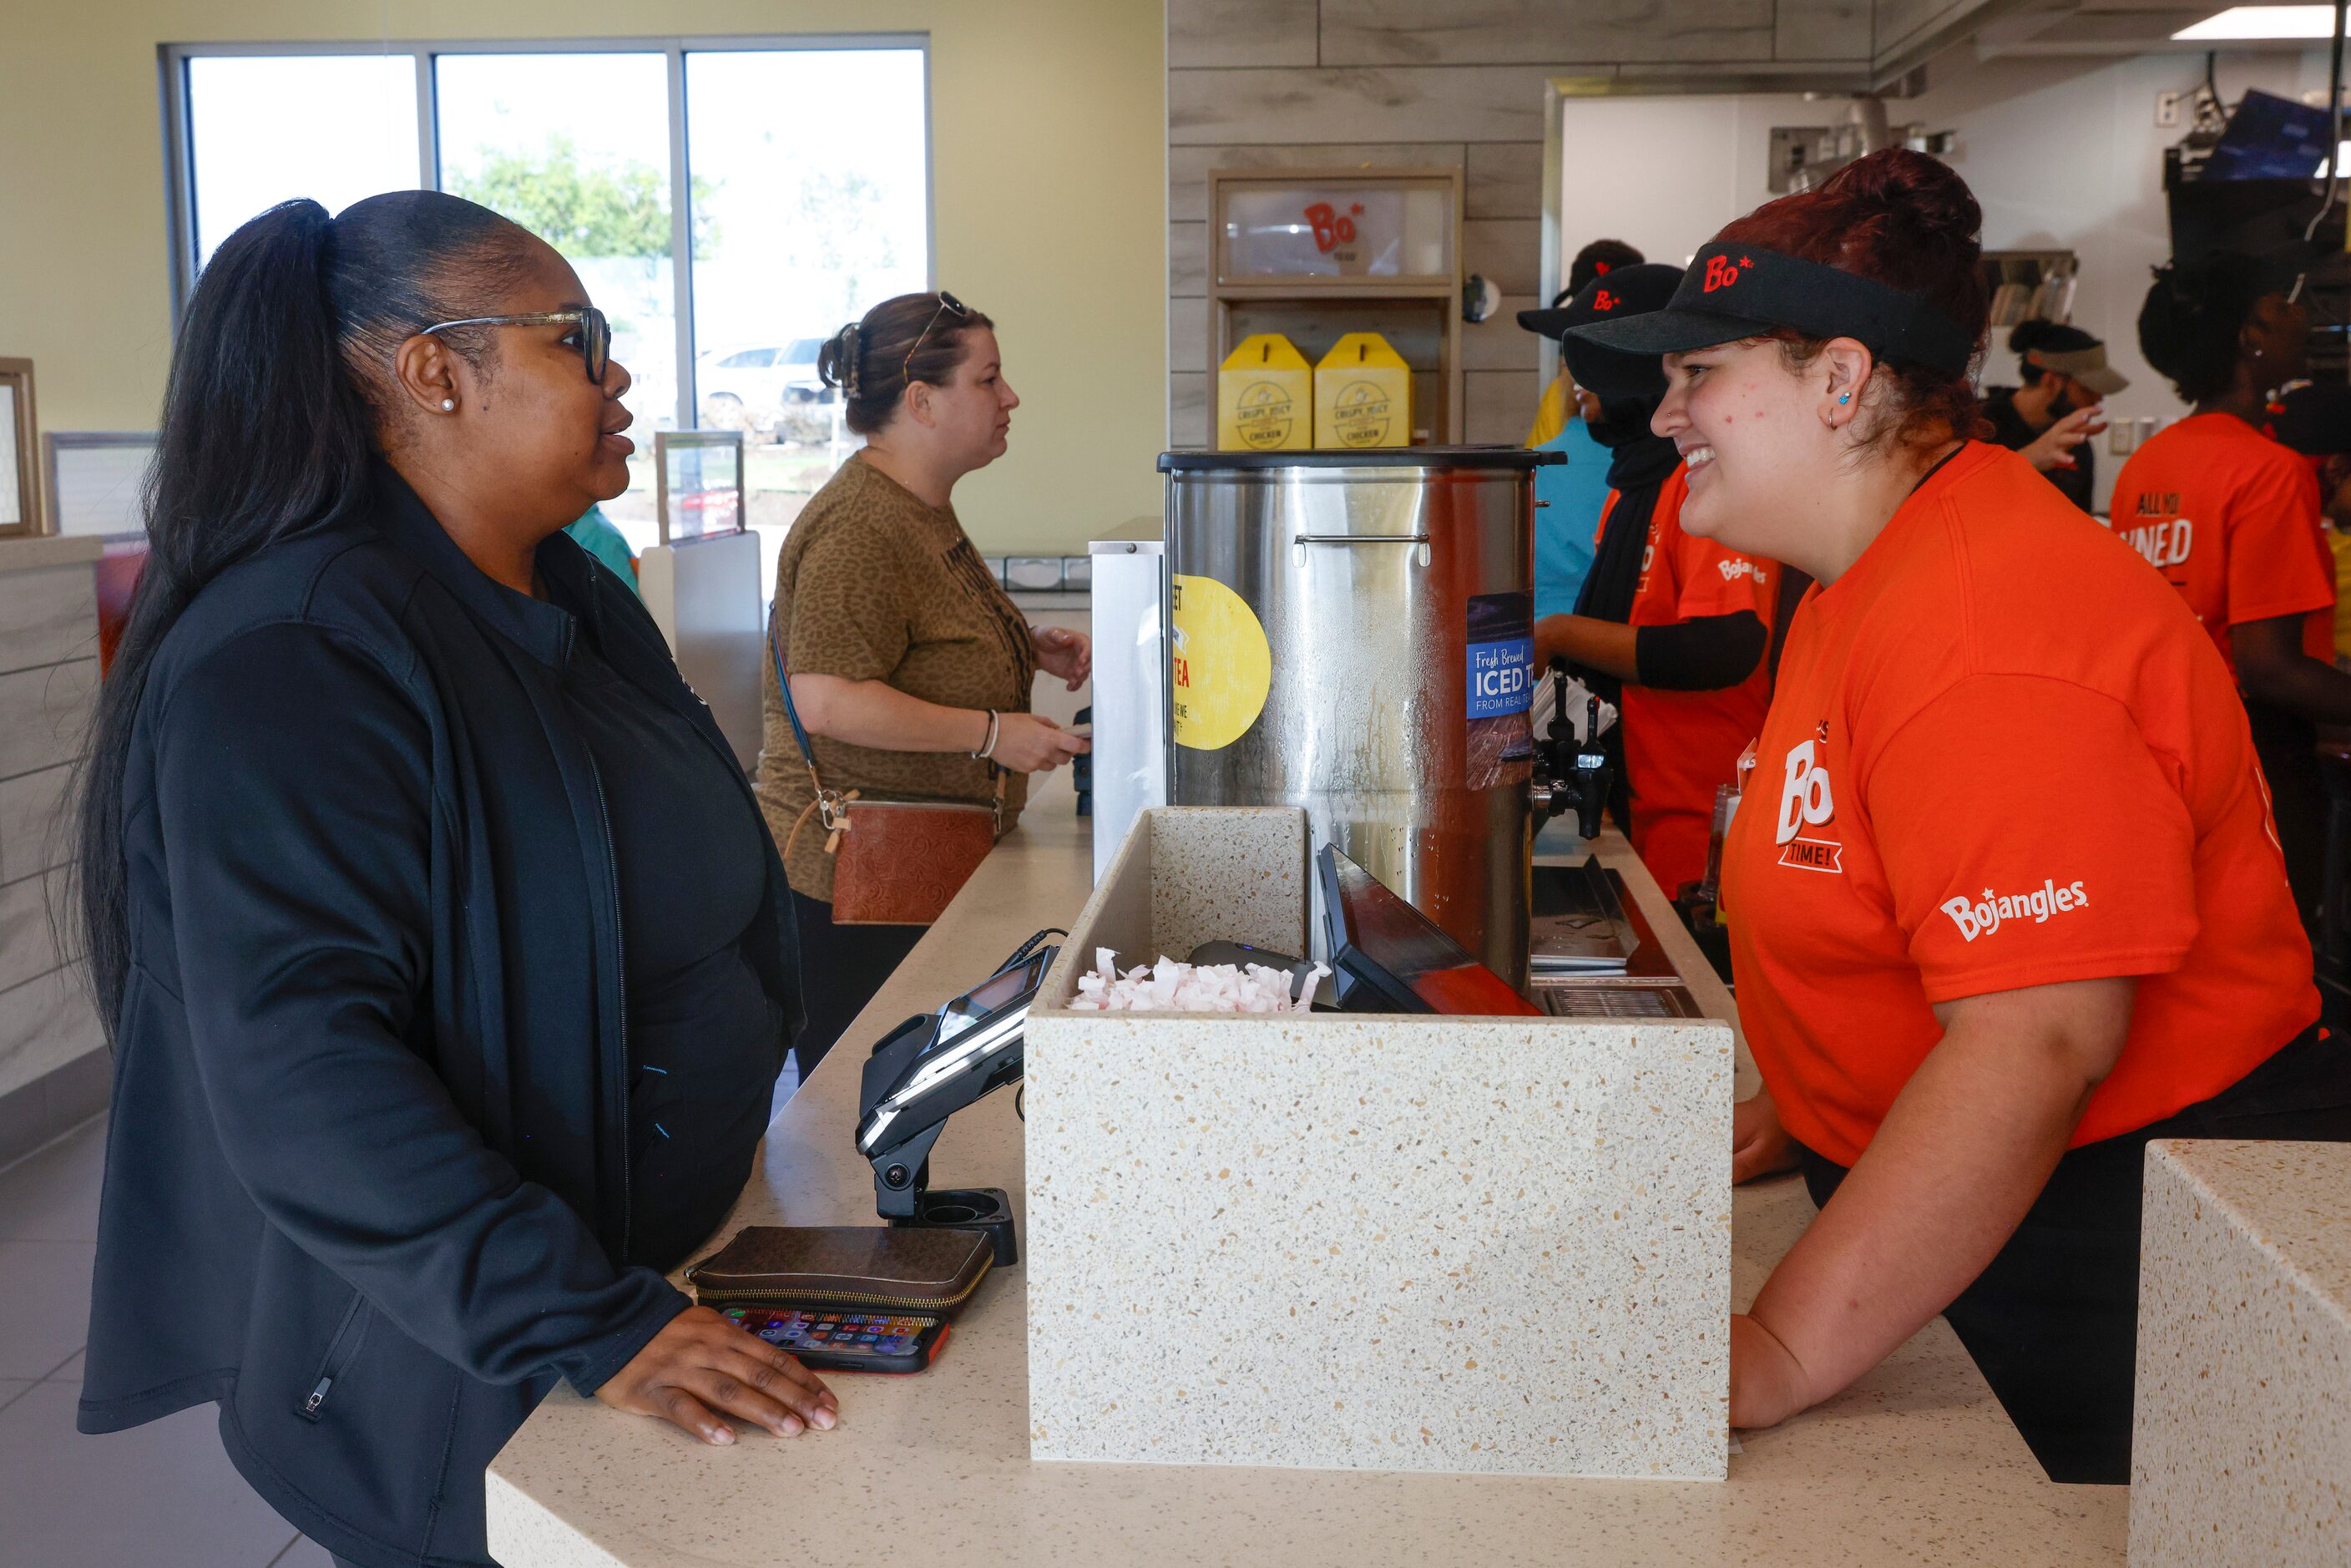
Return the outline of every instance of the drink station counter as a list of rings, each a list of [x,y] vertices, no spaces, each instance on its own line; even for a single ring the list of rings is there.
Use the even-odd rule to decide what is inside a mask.
[[[2129,1527],[2126,1489],[2057,1486],[2045,1478],[1950,1331],[1938,1319],[1833,1401],[1771,1430],[1723,1440],[1719,1379],[1693,1377],[1669,1431],[1656,1407],[1608,1398],[1577,1407],[1500,1332],[1497,1363],[1474,1344],[1477,1327],[1444,1302],[1508,1300],[1451,1286],[1445,1257],[1376,1347],[1358,1293],[1384,1283],[1423,1239],[1476,1257],[1477,1228],[1443,1212],[1445,1183],[1403,1178],[1424,1154],[1393,1119],[1320,1156],[1322,1184],[1286,1221],[1280,1206],[1218,1197],[1219,1186],[1249,1192],[1243,1155],[1204,1172],[1114,1122],[1072,1137],[1080,1105],[1068,1095],[1071,1021],[1049,977],[1032,1021],[1025,1128],[1014,1096],[998,1092],[956,1115],[931,1153],[940,1186],[1001,1186],[1011,1196],[1027,1254],[998,1270],[957,1318],[952,1344],[926,1372],[909,1377],[837,1375],[841,1427],[785,1442],[750,1429],[726,1449],[558,1388],[491,1466],[487,1480],[492,1552],[508,1568],[866,1564],[883,1555],[956,1563],[2121,1563]],[[742,1226],[874,1223],[873,1172],[853,1145],[863,1049],[911,1014],[940,1007],[1035,930],[1077,925],[1094,882],[1087,821],[1057,780],[996,851],[772,1126],[754,1177],[713,1248]],[[1737,1092],[1752,1092],[1729,998],[1620,837],[1585,842],[1554,824],[1536,858],[1614,871],[1703,1017],[1612,1023],[1628,1039],[1720,1042],[1736,1052]],[[1703,1237],[1652,1283],[1743,1308],[1813,1212],[1791,1176],[1730,1194],[1727,1238]],[[1503,1019],[1402,1019],[1352,1049],[1367,1087],[1457,1071],[1473,1036]],[[1246,1320],[1282,1298],[1250,1294],[1252,1274],[1278,1288],[1318,1269],[1336,1287],[1321,1319]],[[1134,1279],[1141,1235],[1121,1239],[1115,1268],[1087,1269],[1071,1222],[1152,1233],[1164,1277]],[[1600,1179],[1608,1151],[1562,1147],[1525,1172],[1526,1186]],[[1134,1195],[1104,1203],[1102,1191],[1040,1197],[1089,1163]],[[1573,1289],[1528,1291],[1529,1325],[1559,1333]],[[1234,1108],[1189,1105],[1170,1082],[1149,1100],[1167,1127]],[[1351,1174],[1368,1196],[1363,1218],[1332,1213]],[[1604,1287],[1621,1301],[1649,1264],[1629,1259]],[[1658,1345],[1658,1374],[1688,1377],[1687,1346]],[[1331,1258],[1334,1239],[1360,1222],[1366,1258]],[[1716,1322],[1687,1328],[1701,1361]],[[1268,1145],[1259,1158],[1269,1173],[1294,1154]],[[1470,1172],[1507,1203],[1495,1172]],[[1150,1307],[1149,1318],[1122,1317],[1113,1304]],[[1369,1019],[1300,1020],[1342,1030]]]

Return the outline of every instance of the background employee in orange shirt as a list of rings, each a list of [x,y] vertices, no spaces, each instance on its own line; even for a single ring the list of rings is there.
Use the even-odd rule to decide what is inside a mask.
[[[1666,382],[1654,359],[1598,405],[1591,434],[1612,451],[1609,495],[1602,512],[1593,562],[1573,613],[1541,617],[1534,627],[1537,667],[1563,655],[1621,706],[1631,841],[1668,894],[1704,875],[1717,787],[1733,782],[1738,758],[1761,724],[1770,684],[1763,658],[1778,582],[1777,567],[1683,532],[1677,517],[1687,487],[1678,452],[1648,427]],[[1682,279],[1679,270],[1657,264],[1620,268],[1587,286],[1564,309],[1564,328],[1663,308]],[[1572,336],[1562,340],[1572,374],[1584,350]]]
[[[2312,921],[2323,884],[2326,801],[2315,756],[2315,723],[2351,724],[2351,677],[2333,667],[2334,571],[2321,528],[2318,486],[2307,463],[2262,433],[2270,391],[2304,375],[2306,320],[2254,259],[2223,252],[2188,266],[2159,268],[2137,322],[2143,352],[2194,411],[2143,444],[2123,465],[2111,497],[2112,526],[2178,590],[2235,670],[2273,796],[2274,817],[2304,921]]]
[[[1751,781],[1726,846],[1724,887],[1742,1028],[1769,1092],[1740,1108],[1740,1166],[1791,1136],[1821,1213],[1730,1330],[1732,1422],[1767,1426],[1836,1393],[1942,1312],[2054,1478],[2127,1479],[2142,1147],[2151,1135],[2351,1138],[2351,1062],[2319,1031],[2309,956],[2270,831],[2241,706],[2210,640],[2144,563],[2051,488],[2021,455],[1977,441],[1970,370],[1986,330],[1975,200],[1949,167],[1899,148],[1856,160],[1813,191],[1768,204],[1700,248],[1668,310],[1577,330],[1621,354],[1664,353],[1671,387],[1655,421],[1689,465],[1685,528],[1808,571],[1817,582],[1792,622]]]

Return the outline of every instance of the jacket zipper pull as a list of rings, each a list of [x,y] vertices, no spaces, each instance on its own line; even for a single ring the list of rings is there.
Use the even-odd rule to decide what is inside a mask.
[[[321,1376],[303,1402],[300,1413],[304,1418],[314,1422],[319,1419],[319,1413],[334,1380],[329,1376]]]

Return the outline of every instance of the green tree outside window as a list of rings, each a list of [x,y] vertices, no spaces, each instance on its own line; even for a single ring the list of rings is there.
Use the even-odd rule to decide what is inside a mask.
[[[672,225],[660,173],[641,160],[621,159],[598,166],[583,166],[572,138],[555,134],[538,156],[509,150],[490,153],[478,169],[455,172],[447,183],[450,193],[488,207],[533,231],[568,256],[664,258],[672,255]],[[698,175],[691,183],[695,258],[707,260],[718,235],[709,211],[715,186]]]

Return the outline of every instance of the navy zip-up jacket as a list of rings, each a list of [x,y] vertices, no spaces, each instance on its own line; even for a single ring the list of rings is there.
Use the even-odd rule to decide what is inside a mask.
[[[131,967],[116,1025],[115,1082],[79,1427],[104,1433],[215,1400],[227,1453],[256,1490],[308,1536],[369,1567],[487,1564],[483,1469],[559,1376],[590,1394],[689,1302],[653,1270],[615,1264],[628,1250],[628,1081],[616,873],[595,768],[564,709],[559,679],[577,626],[570,612],[506,591],[473,566],[403,481],[381,465],[365,513],[273,547],[207,584],[163,641],[138,708],[121,802],[131,898]],[[591,617],[607,663],[692,722],[739,780],[742,769],[640,603],[560,534],[538,550],[555,597]],[[768,846],[768,902],[747,946],[767,990],[795,1027],[802,1013],[783,868]]]

